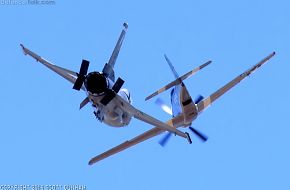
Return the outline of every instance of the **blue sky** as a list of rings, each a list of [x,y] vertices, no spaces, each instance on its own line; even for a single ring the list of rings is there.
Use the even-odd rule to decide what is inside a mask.
[[[1,25],[1,37],[0,50],[2,93],[0,94],[1,128],[0,148],[1,154],[0,171],[0,184],[53,185],[79,184],[91,189],[224,189],[290,189],[289,118],[290,88],[288,84],[290,77],[288,64],[290,59],[289,44],[290,24],[289,0],[267,1],[257,0],[231,1],[154,1],[150,0],[141,2],[123,1],[80,1],[72,2],[55,0],[55,5],[8,5],[1,1],[0,9]],[[171,139],[166,148],[162,148],[158,143],[160,137],[156,137],[103,161],[92,167],[86,164],[90,158],[106,150],[151,128],[148,124],[143,123],[134,119],[127,128],[118,129],[109,127],[95,120],[90,105],[79,111],[78,106],[86,94],[72,90],[72,85],[30,58],[23,55],[19,46],[22,43],[45,58],[60,66],[78,71],[82,58],[91,60],[91,71],[100,70],[108,60],[121,30],[123,21],[129,22],[129,29],[115,68],[116,75],[122,77],[133,98],[133,104],[142,110],[164,121],[170,118],[151,101],[145,103],[144,98],[155,90],[174,79],[163,57],[164,52],[170,58],[180,75],[208,60],[213,60],[212,64],[185,82],[192,96],[199,94],[207,96],[273,51],[278,52],[274,58],[254,74],[224,96],[208,109],[194,122],[194,126],[210,138],[205,144],[193,137],[193,144],[189,145],[182,139],[176,137]],[[169,103],[169,92],[160,95]]]

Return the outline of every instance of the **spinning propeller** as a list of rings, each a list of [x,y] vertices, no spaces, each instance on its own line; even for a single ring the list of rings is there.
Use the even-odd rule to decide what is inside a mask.
[[[169,106],[164,103],[162,99],[158,98],[155,102],[158,106],[160,106],[162,110],[169,114],[173,116],[172,114],[172,110]],[[189,127],[190,131],[194,134],[203,142],[207,141],[208,137],[205,135],[201,133],[201,132],[190,126]],[[168,142],[170,138],[172,135],[172,133],[168,132],[164,136],[159,142],[160,145],[164,147]],[[194,103],[197,104],[201,101],[202,101],[204,97],[200,95],[199,95],[195,98]]]
[[[79,91],[84,83],[87,90],[94,94],[94,93],[99,94],[103,93],[105,94],[103,98],[102,98],[100,102],[105,106],[114,98],[121,88],[123,86],[124,82],[125,81],[120,78],[117,79],[117,80],[112,87],[113,88],[109,88],[108,85],[106,76],[101,73],[97,72],[92,72],[88,74],[87,75],[89,65],[89,61],[83,59],[80,69],[79,73],[77,73],[77,78],[74,84],[73,89],[77,90]],[[81,104],[81,108],[82,107],[89,101],[85,101],[84,105]]]

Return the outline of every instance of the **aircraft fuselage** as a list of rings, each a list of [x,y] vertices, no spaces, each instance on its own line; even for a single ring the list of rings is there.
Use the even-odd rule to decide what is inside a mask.
[[[91,103],[94,108],[94,113],[97,119],[101,122],[103,122],[108,125],[114,127],[121,127],[125,126],[129,124],[132,117],[129,113],[124,110],[118,101],[112,100],[106,105],[102,105],[101,101],[106,94],[106,89],[112,89],[113,85],[113,81],[106,77],[102,73],[96,72],[92,72],[87,75],[84,83],[87,91],[87,95]],[[128,90],[122,87],[118,93],[119,96],[127,102],[131,104],[131,99],[130,94]]]

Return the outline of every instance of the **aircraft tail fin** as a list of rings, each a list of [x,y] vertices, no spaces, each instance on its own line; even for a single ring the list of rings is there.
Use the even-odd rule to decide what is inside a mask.
[[[104,67],[102,72],[113,81],[115,81],[114,66],[118,56],[124,39],[128,28],[128,24],[127,23],[123,23],[123,29],[116,44],[111,56],[108,63],[106,63]]]
[[[164,56],[166,60],[166,61],[168,64],[170,68],[176,79],[180,78],[179,77],[179,76],[175,69],[173,65],[165,53]]]

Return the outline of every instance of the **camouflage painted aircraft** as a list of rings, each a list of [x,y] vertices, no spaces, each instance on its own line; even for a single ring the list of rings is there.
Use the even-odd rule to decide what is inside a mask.
[[[175,128],[183,127],[187,127],[202,140],[206,142],[207,137],[192,127],[191,126],[192,122],[208,107],[215,101],[224,94],[244,79],[250,75],[275,55],[275,52],[273,52],[255,65],[235,78],[224,86],[215,92],[205,99],[201,96],[199,96],[193,101],[186,87],[182,81],[187,78],[211,63],[211,61],[207,62],[191,71],[180,77],[178,75],[169,60],[165,55],[165,57],[176,79],[163,87],[146,98],[145,100],[148,100],[153,97],[173,87],[171,91],[171,103],[172,109],[164,104],[160,99],[157,99],[157,103],[161,106],[163,110],[172,115],[171,119],[167,121],[167,124]],[[126,149],[144,141],[148,139],[158,135],[166,130],[159,128],[156,127],[140,135],[117,146],[93,158],[88,164],[93,164],[108,157]],[[164,146],[172,133],[168,131],[168,133],[159,143]]]

